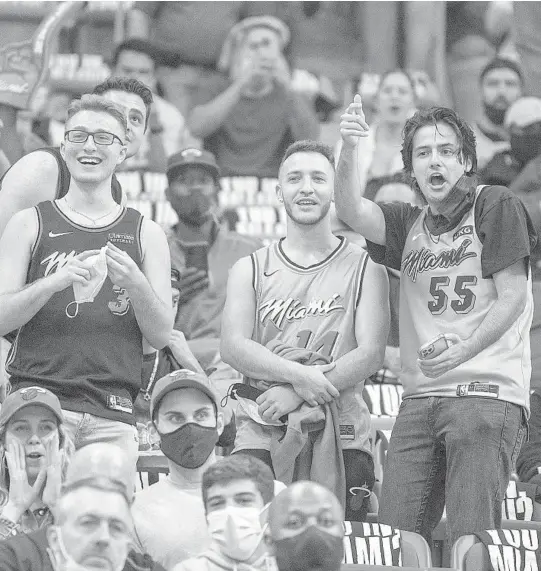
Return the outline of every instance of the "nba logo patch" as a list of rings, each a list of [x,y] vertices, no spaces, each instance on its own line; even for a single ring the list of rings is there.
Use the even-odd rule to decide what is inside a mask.
[[[459,238],[466,235],[473,235],[473,226],[469,225],[461,227],[457,230],[453,236],[453,241],[454,241]]]

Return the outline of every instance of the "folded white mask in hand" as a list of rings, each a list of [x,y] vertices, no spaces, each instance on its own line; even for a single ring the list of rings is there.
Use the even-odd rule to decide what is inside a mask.
[[[73,282],[73,288],[75,301],[70,303],[66,308],[66,315],[71,318],[77,317],[78,311],[78,306],[83,303],[93,302],[95,298],[99,293],[108,274],[106,255],[107,246],[103,246],[99,253],[88,257],[82,264],[90,271],[90,279],[83,283],[77,282]],[[75,313],[71,315],[68,308],[74,303],[76,306]]]

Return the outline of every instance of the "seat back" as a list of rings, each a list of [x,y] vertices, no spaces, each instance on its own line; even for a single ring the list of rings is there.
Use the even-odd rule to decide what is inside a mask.
[[[423,537],[417,533],[406,531],[401,531],[402,561],[402,566],[407,567],[427,568],[432,566],[431,553],[429,545]]]
[[[450,567],[459,571],[490,571],[491,568],[488,554],[484,546],[475,535],[466,535],[459,538],[452,547],[451,556],[451,562]]]

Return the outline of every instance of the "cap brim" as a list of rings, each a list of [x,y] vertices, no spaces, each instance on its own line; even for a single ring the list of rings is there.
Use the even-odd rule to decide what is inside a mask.
[[[172,391],[189,388],[197,390],[207,395],[216,407],[218,406],[217,398],[211,387],[200,381],[194,379],[186,378],[173,381],[166,386],[155,399],[151,411],[151,418],[153,420],[164,397]]]

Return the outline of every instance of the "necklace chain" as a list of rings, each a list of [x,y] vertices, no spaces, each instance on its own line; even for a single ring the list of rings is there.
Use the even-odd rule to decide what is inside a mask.
[[[85,214],[78,211],[70,205],[68,201],[67,202],[67,197],[64,197],[64,201],[69,210],[83,217],[92,222],[93,226],[96,226],[98,221],[109,216],[118,209],[120,205],[115,204],[114,208],[105,214],[97,218],[93,218]]]

